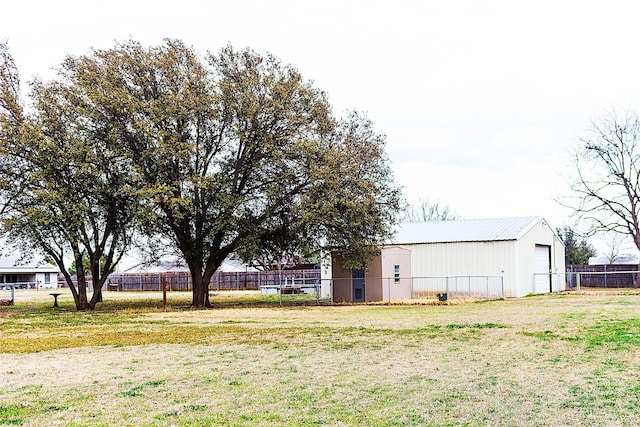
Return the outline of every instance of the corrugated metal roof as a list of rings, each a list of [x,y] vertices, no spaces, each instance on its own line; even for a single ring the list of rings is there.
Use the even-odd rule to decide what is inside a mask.
[[[439,221],[415,223],[402,223],[393,241],[394,244],[444,243],[461,242],[495,241],[516,240],[523,236],[526,232],[543,219],[542,217],[531,217],[504,218],[494,219],[480,219],[445,221]]]

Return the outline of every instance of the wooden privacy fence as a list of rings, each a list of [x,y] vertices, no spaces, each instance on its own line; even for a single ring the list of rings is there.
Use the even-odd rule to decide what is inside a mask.
[[[103,290],[120,291],[135,291],[158,290],[162,290],[162,282],[164,277],[166,281],[167,290],[188,290],[192,289],[192,284],[190,276],[188,272],[167,272],[165,273],[147,273],[125,274],[111,274],[109,277],[105,286],[103,286]]]
[[[609,265],[568,265],[566,268],[567,285],[569,289],[573,289],[579,286],[586,287],[623,288],[638,287],[638,265],[631,265],[611,264]]]
[[[298,280],[302,280],[306,282],[316,280],[320,283],[320,269],[315,269],[301,270],[264,271],[254,272],[221,272],[214,274],[210,282],[209,288],[213,290],[256,290],[263,286],[278,286],[284,282],[292,282]],[[193,286],[189,272],[180,272],[111,274],[103,290],[128,291],[162,290],[162,279],[166,279],[167,290],[191,290]]]

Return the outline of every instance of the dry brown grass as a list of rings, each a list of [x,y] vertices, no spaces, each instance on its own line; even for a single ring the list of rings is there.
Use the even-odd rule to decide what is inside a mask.
[[[480,303],[428,306],[240,307],[200,311],[172,309],[164,314],[158,307],[111,309],[89,314],[50,310],[48,299],[22,302],[36,305],[37,309],[0,318],[0,422],[32,425],[484,425],[636,425],[640,417],[640,342],[628,334],[637,333],[640,296],[636,293],[609,294],[602,292],[578,295],[555,295]],[[148,300],[148,295],[130,295],[130,299]]]

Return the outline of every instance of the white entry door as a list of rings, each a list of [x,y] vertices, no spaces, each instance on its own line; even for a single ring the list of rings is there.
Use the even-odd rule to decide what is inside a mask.
[[[550,246],[540,245],[536,245],[535,250],[535,265],[534,286],[533,293],[548,293],[552,291],[551,287],[550,266]]]

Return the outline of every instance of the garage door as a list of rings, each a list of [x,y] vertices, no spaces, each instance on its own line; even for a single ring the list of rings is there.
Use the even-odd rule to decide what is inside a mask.
[[[546,293],[551,292],[550,267],[550,246],[536,245],[535,252],[535,265],[534,286],[533,293]]]

